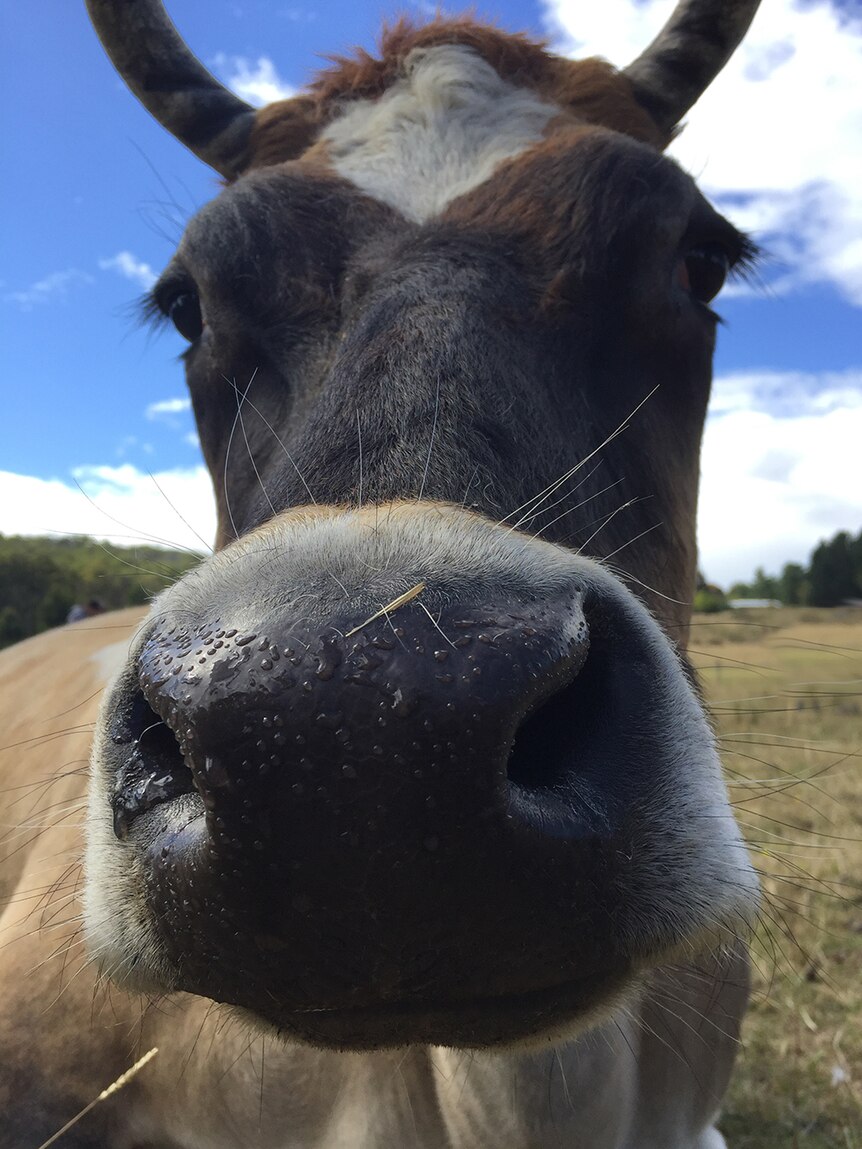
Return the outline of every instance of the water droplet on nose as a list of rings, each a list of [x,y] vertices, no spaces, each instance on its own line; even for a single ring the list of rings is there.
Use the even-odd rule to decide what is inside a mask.
[[[322,681],[327,681],[331,679],[342,660],[342,653],[334,638],[328,636],[321,639],[321,650],[317,657],[318,662],[315,674]]]
[[[418,703],[416,699],[404,695],[400,687],[394,691],[391,709],[399,718],[405,718],[412,714],[417,707]]]
[[[343,765],[342,768],[342,775],[347,778],[351,779],[355,779],[357,775],[356,769],[351,765]]]
[[[230,781],[229,775],[222,761],[210,756],[206,756],[204,763],[204,768],[203,772],[209,785],[217,787],[222,787],[228,785]]]
[[[343,714],[339,711],[330,712],[322,711],[315,716],[315,723],[324,728],[337,730],[343,720]]]
[[[449,656],[449,652],[446,650],[434,650],[434,657],[437,662],[445,662]]]

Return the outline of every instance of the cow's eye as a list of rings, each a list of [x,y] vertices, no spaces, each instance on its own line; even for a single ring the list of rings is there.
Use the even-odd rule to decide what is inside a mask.
[[[730,258],[724,247],[717,243],[708,243],[690,249],[679,259],[677,266],[677,276],[680,286],[700,302],[706,304],[715,298],[722,288],[730,269]]]
[[[199,298],[195,291],[186,289],[180,292],[171,299],[167,306],[167,314],[177,330],[187,341],[194,342],[201,334],[204,327]]]

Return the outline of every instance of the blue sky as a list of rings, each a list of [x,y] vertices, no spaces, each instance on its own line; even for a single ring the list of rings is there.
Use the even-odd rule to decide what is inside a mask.
[[[162,490],[204,538],[212,536],[212,515],[177,356],[184,344],[172,331],[153,336],[135,326],[133,302],[169,258],[186,218],[217,191],[216,177],[152,121],[115,76],[77,1],[3,6],[4,66],[0,79],[5,116],[2,218],[6,224],[0,271],[0,323],[6,368],[0,446],[0,532],[90,531],[104,537],[138,533],[189,543],[188,529],[167,505]],[[674,152],[725,212],[760,238],[772,254],[758,286],[730,289],[718,308],[726,320],[717,354],[715,399],[705,441],[700,538],[703,568],[723,583],[750,574],[756,562],[775,567],[787,559],[803,559],[820,536],[862,526],[862,337],[862,84],[862,4],[765,0],[746,45],[694,111]],[[167,6],[184,37],[203,62],[252,101],[302,86],[318,65],[319,55],[374,45],[382,19],[405,10],[422,19],[430,5],[340,2],[284,3],[279,0],[173,0]],[[493,0],[478,9],[505,27],[549,36],[557,49],[571,55],[602,54],[622,66],[644,46],[673,6],[662,0],[548,0],[542,3]]]

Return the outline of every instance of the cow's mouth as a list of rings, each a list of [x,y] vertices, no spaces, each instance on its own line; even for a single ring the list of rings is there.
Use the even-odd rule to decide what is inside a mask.
[[[598,973],[531,990],[500,995],[477,995],[465,1000],[411,1000],[350,1009],[316,1008],[289,1012],[269,1022],[280,1031],[322,1047],[358,1050],[411,1043],[476,1048],[497,1045],[503,1033],[507,1042],[518,1042],[554,1030],[565,1032],[568,1027],[587,1025],[594,1010],[603,1013],[630,991],[633,979],[631,963],[620,960]]]

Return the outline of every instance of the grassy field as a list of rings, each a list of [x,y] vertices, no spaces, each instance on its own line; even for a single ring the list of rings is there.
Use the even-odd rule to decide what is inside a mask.
[[[862,610],[783,609],[696,617],[691,639],[692,660],[698,668],[716,721],[734,805],[766,890],[762,918],[754,948],[754,993],[743,1035],[743,1048],[721,1125],[732,1149],[862,1149]]]

